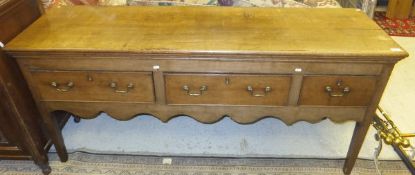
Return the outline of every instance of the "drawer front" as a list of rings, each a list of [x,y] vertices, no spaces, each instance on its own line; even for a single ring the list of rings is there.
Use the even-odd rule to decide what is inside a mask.
[[[55,71],[51,72],[43,71],[32,72],[33,80],[36,88],[41,96],[41,100],[50,101],[111,101],[126,102],[149,103],[154,102],[154,90],[153,86],[152,73],[148,72],[97,72],[75,71]]]
[[[213,104],[236,105],[261,105],[282,106],[287,104],[291,77],[282,75],[251,75],[229,74],[165,74],[165,80],[167,104]]]
[[[376,88],[376,76],[305,76],[303,82],[299,103],[301,105],[317,105],[340,106],[368,106],[370,103],[373,95]]]

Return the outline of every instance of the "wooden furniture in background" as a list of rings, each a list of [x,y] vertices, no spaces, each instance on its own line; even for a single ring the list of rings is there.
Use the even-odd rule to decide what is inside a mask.
[[[48,164],[47,153],[51,145],[51,141],[42,129],[42,121],[31,94],[15,60],[9,57],[1,50],[0,51],[0,143],[0,159],[32,159],[42,170],[47,175],[51,170]],[[14,37],[39,17],[41,16],[42,9],[39,8],[37,1],[31,0],[3,0],[0,4],[0,41],[6,44]],[[60,113],[59,121],[61,128],[69,115],[64,113]]]
[[[388,4],[386,13],[386,17],[390,18],[407,19],[408,19],[411,13],[412,6],[413,2],[413,0],[388,0]]]
[[[415,17],[415,3],[413,3],[412,12],[411,13],[411,17]]]
[[[188,115],[203,123],[213,123],[226,116],[239,123],[251,123],[266,117],[276,117],[289,125],[298,121],[317,122],[325,118],[338,122],[352,120],[357,122],[344,166],[344,174],[350,174],[394,64],[409,55],[381,29],[364,14],[353,9],[283,9],[261,8],[171,7],[71,7],[52,9],[6,46],[7,52],[15,58],[23,72],[41,112],[44,121],[62,162],[67,160],[67,153],[62,136],[51,115],[53,111],[59,110],[67,111],[86,119],[91,119],[104,111],[117,120],[128,120],[139,114],[150,114],[165,122],[177,115]]]

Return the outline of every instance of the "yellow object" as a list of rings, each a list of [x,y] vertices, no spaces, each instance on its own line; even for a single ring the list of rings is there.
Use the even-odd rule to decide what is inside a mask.
[[[415,134],[401,133],[400,131],[391,119],[389,115],[380,107],[378,107],[378,110],[385,120],[384,120],[379,117],[378,120],[374,120],[373,125],[379,132],[379,136],[386,144],[390,145],[392,144],[398,146],[402,146],[403,148],[407,148],[411,146],[411,144],[407,137],[415,137]]]

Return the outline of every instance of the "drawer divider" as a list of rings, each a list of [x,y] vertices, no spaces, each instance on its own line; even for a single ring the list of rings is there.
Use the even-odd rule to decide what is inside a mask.
[[[153,73],[153,78],[155,91],[156,103],[162,105],[166,104],[165,89],[165,84],[164,79],[163,72],[158,70],[154,70]]]
[[[288,106],[297,106],[300,94],[303,78],[304,77],[303,75],[299,75],[297,74],[292,76],[291,85],[289,96]]]

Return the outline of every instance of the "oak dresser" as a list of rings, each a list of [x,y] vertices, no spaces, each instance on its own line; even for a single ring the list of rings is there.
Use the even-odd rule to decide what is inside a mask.
[[[140,114],[150,114],[164,122],[176,116],[187,115],[202,123],[213,123],[226,116],[239,123],[252,123],[266,117],[275,117],[289,125],[298,121],[317,122],[327,118],[335,122],[356,121],[356,126],[344,166],[344,174],[350,174],[385,86],[395,63],[409,55],[363,13],[354,9],[292,9],[258,8],[182,7],[65,7],[52,9],[6,46],[7,52],[16,59],[29,85],[50,135],[62,161],[67,161],[67,154],[62,136],[56,124],[51,118],[54,111],[66,111],[85,119],[91,119],[104,111],[117,120],[128,120]]]

